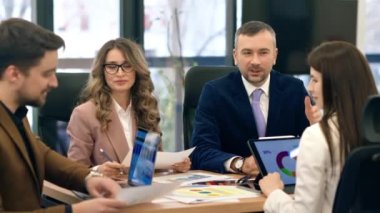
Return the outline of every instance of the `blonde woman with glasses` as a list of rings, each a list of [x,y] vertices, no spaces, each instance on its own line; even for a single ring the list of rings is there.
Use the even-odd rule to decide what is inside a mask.
[[[128,39],[123,38],[119,38],[107,42],[103,45],[96,56],[89,80],[81,95],[80,105],[73,110],[68,126],[67,131],[71,141],[68,153],[69,158],[85,164],[98,172],[108,175],[114,175],[120,172],[125,166],[121,164],[126,157],[130,159],[134,143],[135,135],[138,128],[142,128],[161,133],[159,125],[160,120],[157,100],[153,95],[154,86],[151,79],[147,63],[141,50],[138,44]],[[190,168],[190,160],[187,159],[182,162],[173,165],[173,169],[180,172],[187,172]]]

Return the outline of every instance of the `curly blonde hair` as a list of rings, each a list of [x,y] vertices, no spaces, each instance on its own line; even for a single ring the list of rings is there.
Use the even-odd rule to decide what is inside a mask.
[[[161,133],[159,126],[160,119],[157,100],[153,95],[154,87],[153,83],[150,77],[150,72],[146,61],[140,46],[131,40],[124,38],[119,38],[106,42],[100,49],[95,58],[89,80],[86,85],[81,94],[81,98],[80,102],[82,103],[92,99],[92,100],[96,106],[96,118],[100,121],[102,130],[107,131],[109,122],[112,121],[107,117],[111,111],[111,106],[112,100],[110,87],[106,84],[104,69],[104,65],[106,57],[109,51],[116,48],[121,51],[126,59],[131,65],[136,74],[136,79],[134,84],[131,89],[132,107],[138,127]]]

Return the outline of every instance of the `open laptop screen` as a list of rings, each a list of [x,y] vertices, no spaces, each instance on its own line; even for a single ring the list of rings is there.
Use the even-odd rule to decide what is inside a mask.
[[[295,185],[296,177],[295,179],[296,174],[295,170],[296,166],[296,159],[291,157],[290,153],[298,148],[300,139],[298,138],[276,138],[274,139],[269,139],[249,140],[248,145],[255,159],[258,164],[260,171],[264,176],[270,173],[277,172],[280,174],[281,178],[285,185]]]

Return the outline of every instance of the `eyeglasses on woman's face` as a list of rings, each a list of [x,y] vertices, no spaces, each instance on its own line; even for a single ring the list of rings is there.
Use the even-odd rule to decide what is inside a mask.
[[[120,67],[123,72],[129,73],[133,71],[132,66],[128,63],[127,62],[122,64],[117,64],[113,63],[105,64],[103,66],[106,72],[109,74],[113,75],[117,73]]]

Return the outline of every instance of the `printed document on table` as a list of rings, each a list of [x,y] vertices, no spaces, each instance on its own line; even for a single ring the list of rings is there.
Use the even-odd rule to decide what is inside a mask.
[[[197,203],[212,202],[224,200],[230,200],[242,198],[257,197],[261,195],[259,191],[253,191],[247,188],[235,186],[225,186],[221,185],[217,186],[202,186],[199,185],[195,186],[182,187],[175,190],[171,193],[166,196],[168,198],[185,203]]]
[[[190,185],[197,182],[209,181],[218,180],[226,180],[230,179],[230,177],[226,175],[216,174],[205,172],[185,172],[187,173],[183,173],[168,175],[156,177],[153,178],[153,181],[157,183],[170,183],[174,182],[181,183],[181,186],[185,186]]]
[[[117,194],[116,199],[124,202],[128,205],[132,205],[142,203],[150,202],[155,199],[166,195],[176,189],[179,185],[179,183],[154,183],[151,185],[145,186],[141,186],[122,188],[120,192]]]
[[[171,169],[172,165],[176,163],[180,163],[181,162],[191,154],[195,148],[194,146],[193,148],[178,152],[160,152],[162,151],[157,152],[156,160],[155,165],[155,169]],[[122,164],[128,167],[130,167],[131,157],[131,152],[129,152],[123,161]]]

